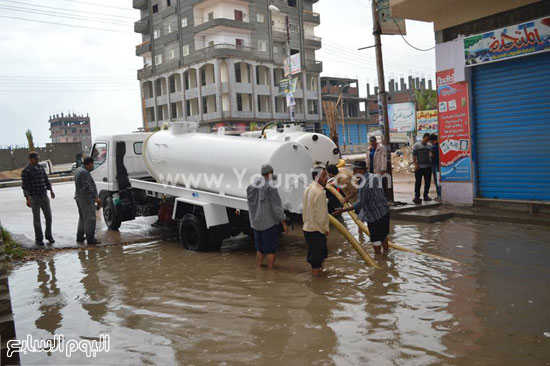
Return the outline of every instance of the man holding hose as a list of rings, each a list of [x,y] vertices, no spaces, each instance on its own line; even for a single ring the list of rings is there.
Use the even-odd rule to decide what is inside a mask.
[[[390,225],[389,209],[382,185],[380,176],[373,174],[369,174],[365,161],[356,161],[353,167],[354,175],[359,175],[361,180],[359,184],[358,197],[357,202],[352,206],[336,210],[333,214],[334,216],[341,215],[342,213],[354,210],[359,211],[358,214],[359,219],[367,222],[370,235],[370,240],[372,243],[376,254],[381,254],[383,249],[385,254],[389,251],[388,242],[388,237]]]

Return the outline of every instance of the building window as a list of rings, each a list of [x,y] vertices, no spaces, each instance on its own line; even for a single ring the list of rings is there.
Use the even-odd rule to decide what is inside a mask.
[[[169,50],[168,53],[168,59],[174,59],[175,57],[175,50],[171,49],[173,50]]]
[[[266,52],[267,50],[266,42],[261,40],[259,41],[258,42],[258,50],[262,52]]]
[[[183,56],[188,56],[189,54],[189,45],[184,45],[183,48]]]
[[[158,12],[158,4],[156,4],[152,6],[152,10],[153,14]]]
[[[265,21],[265,19],[264,14],[257,14],[257,22],[260,23],[264,23]]]
[[[181,21],[181,27],[183,28],[187,27],[188,23],[187,25],[187,18],[182,18]]]
[[[166,6],[169,7],[171,6],[171,0],[166,0]]]
[[[172,33],[174,31],[173,28],[172,24],[168,24],[167,28],[167,32],[170,33]]]
[[[214,14],[213,12],[209,12],[208,15],[208,21],[212,21],[214,18]]]
[[[237,110],[239,111],[243,111],[243,107],[242,94],[238,93],[237,94]]]
[[[156,39],[160,37],[160,31],[159,29],[155,29],[153,32],[153,38]]]
[[[298,6],[296,4],[296,0],[287,0],[288,4],[288,6],[294,7]]]
[[[155,65],[159,65],[162,64],[162,55],[156,55],[155,58]]]
[[[242,22],[243,20],[243,12],[240,10],[234,10],[234,18],[237,22],[238,21]]]

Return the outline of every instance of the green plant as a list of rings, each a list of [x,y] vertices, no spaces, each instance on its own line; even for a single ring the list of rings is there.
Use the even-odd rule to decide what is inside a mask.
[[[35,149],[33,135],[31,130],[29,128],[25,133],[28,143],[29,151],[34,151]]]
[[[3,238],[4,248],[5,253],[7,257],[11,260],[17,260],[22,259],[25,255],[25,250],[18,245],[13,239],[10,233],[2,227],[1,230],[1,238]]]
[[[415,89],[414,93],[419,111],[430,110],[437,109],[437,94],[435,90],[423,89]]]

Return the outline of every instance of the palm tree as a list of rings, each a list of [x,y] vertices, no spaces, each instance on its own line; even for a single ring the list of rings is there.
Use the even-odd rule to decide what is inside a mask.
[[[29,151],[34,151],[35,149],[33,137],[32,131],[29,128],[25,133],[28,143]]]
[[[415,89],[414,91],[415,97],[419,111],[430,110],[437,109],[437,95],[435,90],[423,89]]]

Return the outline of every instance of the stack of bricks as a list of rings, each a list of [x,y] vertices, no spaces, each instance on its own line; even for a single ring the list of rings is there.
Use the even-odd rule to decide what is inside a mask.
[[[12,339],[16,338],[10,295],[8,281],[6,259],[4,249],[4,244],[1,229],[0,231],[0,326],[1,356],[0,365],[20,365],[19,354],[18,352],[12,353],[11,357],[8,357],[7,352],[7,342]]]

